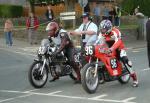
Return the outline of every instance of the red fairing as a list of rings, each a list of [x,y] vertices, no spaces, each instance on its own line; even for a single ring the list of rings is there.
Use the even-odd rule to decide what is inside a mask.
[[[87,62],[89,62],[91,57],[89,56],[85,56],[86,63]]]
[[[107,48],[106,47],[105,45],[105,48],[104,45],[96,45],[95,48],[95,57],[99,58],[99,60],[103,62],[105,64],[106,68],[111,76],[116,76],[121,75],[122,71],[121,63],[116,59],[116,52],[114,51],[110,54],[109,55],[105,53],[100,52],[100,48],[104,47],[103,50],[104,49],[109,49]]]

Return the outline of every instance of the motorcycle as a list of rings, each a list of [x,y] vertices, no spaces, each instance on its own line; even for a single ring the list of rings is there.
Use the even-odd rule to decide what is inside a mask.
[[[57,74],[57,77],[68,76],[70,76],[71,79],[76,80],[76,74],[74,70],[68,62],[68,60],[66,56],[65,56],[63,51],[56,56],[58,57],[54,57],[53,54],[55,52],[58,50],[58,46],[56,45],[48,39],[43,39],[41,42],[41,46],[39,48],[37,52],[37,59],[35,59],[31,66],[30,66],[28,74],[29,81],[32,86],[36,88],[42,88],[46,83],[48,78],[48,74],[51,74],[52,77],[55,77]],[[79,57],[80,53],[78,52],[76,52],[76,55],[74,57],[77,63],[80,65],[80,62]]]
[[[117,80],[122,84],[127,84],[130,79],[130,75],[128,70],[128,66],[120,60],[119,60],[117,56],[117,52],[115,51],[114,51],[110,53],[106,52],[108,51],[108,47],[104,44],[99,44],[95,45],[90,45],[85,47],[85,54],[89,56],[95,60],[90,63],[87,63],[82,69],[81,76],[81,80],[82,86],[86,92],[92,94],[90,93],[95,93],[99,84],[103,84],[104,82],[108,82]]]

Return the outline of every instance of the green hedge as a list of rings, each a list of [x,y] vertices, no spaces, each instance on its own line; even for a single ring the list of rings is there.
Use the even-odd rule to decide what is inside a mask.
[[[149,4],[150,6],[150,0],[124,0],[122,3],[122,10],[128,13],[129,14],[133,14],[135,8],[138,6],[140,7],[139,10],[141,12],[145,15],[150,17],[150,9]]]
[[[23,7],[21,6],[16,5],[12,5],[0,4],[0,17],[8,17],[13,18],[14,17],[18,17],[22,16],[23,11]]]

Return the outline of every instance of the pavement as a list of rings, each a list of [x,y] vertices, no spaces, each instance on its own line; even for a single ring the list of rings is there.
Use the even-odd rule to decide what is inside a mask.
[[[134,88],[131,86],[132,82],[132,80],[127,84],[123,85],[118,83],[117,81],[105,83],[103,85],[99,85],[99,87],[96,92],[97,93],[91,94],[89,94],[84,91],[81,85],[77,84],[74,84],[72,80],[68,77],[63,77],[58,80],[55,82],[50,82],[52,83],[47,82],[45,86],[43,88],[37,89],[33,88],[30,84],[28,80],[28,71],[30,66],[33,62],[34,57],[30,56],[28,52],[32,52],[36,50],[37,49],[39,45],[29,45],[28,42],[19,40],[14,40],[14,45],[11,47],[5,45],[5,41],[4,39],[0,39],[0,103],[149,103],[150,99],[150,88],[149,90],[150,85],[150,81],[149,76],[150,72],[150,68],[148,68],[147,56],[147,52],[146,48],[143,48],[146,46],[146,42],[142,41],[134,41],[125,43],[128,49],[133,49],[135,50],[130,50],[128,51],[128,55],[131,61],[133,61],[133,66],[137,73],[138,74],[139,82],[140,83],[138,88]],[[26,55],[21,55],[17,53],[23,53]],[[51,78],[50,74],[48,80],[50,80]]]
[[[9,48],[13,49],[27,53],[35,54],[37,50],[40,45],[40,43],[39,43],[36,45],[30,45],[27,41],[23,40],[19,39],[21,40],[17,39],[14,38],[13,41],[13,46],[11,46],[11,47],[6,45],[5,43],[5,39],[4,38],[0,38],[0,47],[3,48]],[[126,42],[125,41],[125,45],[127,49],[134,49],[132,50],[140,48],[145,48],[146,46],[146,41],[144,40],[135,40]]]

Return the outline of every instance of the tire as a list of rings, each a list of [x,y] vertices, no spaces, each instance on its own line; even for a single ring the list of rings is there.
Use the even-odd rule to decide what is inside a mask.
[[[128,83],[130,79],[130,75],[128,71],[126,70],[128,70],[127,67],[128,66],[125,66],[122,62],[123,71],[122,72],[122,76],[119,77],[118,80],[121,84],[125,84]]]
[[[46,84],[48,77],[48,69],[46,65],[45,66],[43,70],[43,74],[41,75],[40,75],[38,70],[40,69],[41,66],[42,68],[43,62],[38,61],[34,61],[30,67],[29,69],[28,76],[29,81],[32,86],[36,88],[41,88]],[[38,64],[40,65],[38,67],[34,67]]]
[[[94,76],[93,70],[95,70],[95,64],[93,63],[89,63],[85,65],[82,70],[81,75],[81,80],[82,86],[86,92],[91,94],[96,92],[97,88],[99,84],[98,73],[97,73],[96,77],[92,77],[93,75]],[[93,78],[87,78],[87,77],[91,77]],[[89,73],[92,73],[92,74],[89,75]],[[89,84],[90,81],[91,84]],[[86,80],[88,79],[89,81]]]

